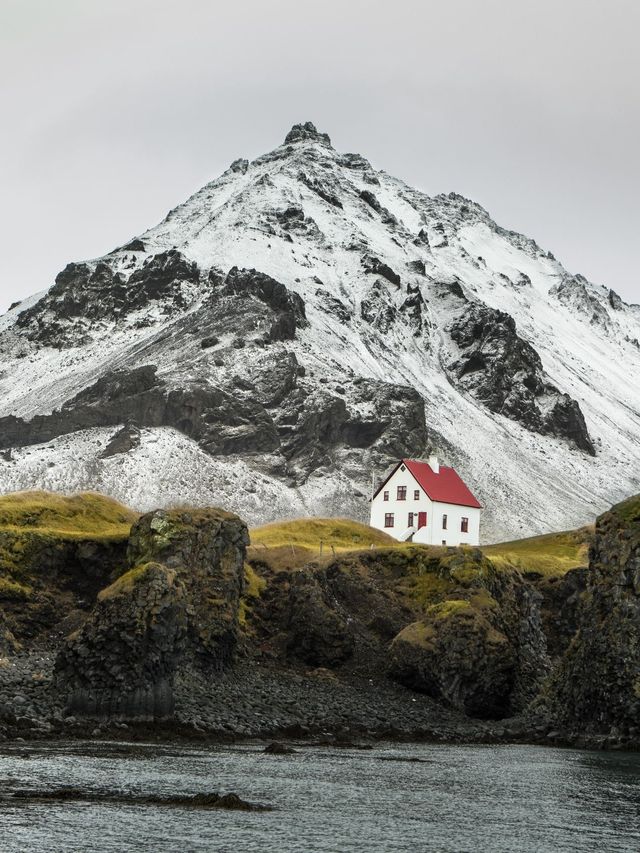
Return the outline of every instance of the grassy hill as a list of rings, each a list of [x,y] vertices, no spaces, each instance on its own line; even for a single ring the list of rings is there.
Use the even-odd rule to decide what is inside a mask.
[[[259,556],[276,569],[294,568],[303,565],[311,560],[326,559],[330,558],[336,553],[342,553],[376,547],[405,547],[383,532],[353,520],[337,518],[305,518],[268,524],[250,529],[251,545],[249,551],[250,556]]]
[[[330,558],[335,554],[372,548],[426,549],[440,551],[439,546],[424,546],[398,542],[383,532],[348,519],[325,519],[307,518],[274,523],[251,529],[251,554],[262,554],[274,568],[291,568],[319,558]],[[498,568],[514,567],[522,571],[535,571],[546,576],[561,575],[573,568],[587,564],[589,544],[593,533],[593,527],[585,527],[577,530],[549,534],[480,547],[484,554],[491,559]]]
[[[14,493],[0,497],[0,529],[18,533],[34,532],[59,536],[85,538],[119,537],[128,535],[131,526],[139,515],[115,500],[96,493],[85,493],[69,496],[46,492],[35,491]]]
[[[118,540],[126,537],[138,514],[114,500],[98,494],[90,493],[68,496],[44,492],[23,492],[0,496],[0,559],[6,570],[19,556],[20,540],[26,535],[35,535],[39,538]],[[252,529],[250,552],[268,557],[268,562],[275,567],[297,567],[311,560],[330,559],[336,554],[373,548],[399,549],[428,547],[398,542],[386,533],[350,519],[338,518],[304,518],[273,523]],[[486,546],[480,549],[499,567],[513,566],[523,571],[535,571],[547,576],[564,574],[568,569],[587,564],[589,543],[593,532],[592,526],[579,529]],[[6,538],[12,533],[13,548]]]
[[[482,551],[498,566],[511,565],[523,571],[536,571],[546,576],[561,575],[573,568],[587,565],[589,545],[593,535],[593,526],[588,526],[575,530],[549,534],[481,547]]]

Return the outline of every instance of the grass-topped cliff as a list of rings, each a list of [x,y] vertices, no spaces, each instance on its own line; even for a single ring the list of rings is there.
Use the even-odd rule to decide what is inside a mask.
[[[10,630],[18,636],[28,638],[66,618],[77,610],[77,604],[92,602],[100,589],[106,585],[112,571],[124,560],[131,527],[139,515],[111,498],[92,493],[67,496],[44,492],[22,492],[0,497],[0,609]]]
[[[500,715],[521,706],[547,661],[537,597],[522,572],[542,574],[541,587],[585,562],[590,530],[556,534],[481,548],[449,548],[398,542],[385,533],[347,519],[307,518],[276,523],[253,529],[243,569],[247,532],[242,520],[221,510],[183,508],[140,515],[96,493],[67,497],[39,492],[0,497],[0,615],[9,634],[26,646],[55,632],[67,650],[61,673],[73,672],[79,708],[88,700],[81,672],[86,646],[96,645],[92,672],[101,672],[102,640],[110,636],[112,669],[134,681],[136,672],[145,673],[145,702],[159,701],[152,683],[154,670],[141,661],[127,668],[116,662],[133,652],[147,647],[134,638],[157,635],[159,622],[166,621],[161,633],[164,644],[155,663],[165,674],[172,672],[185,648],[199,648],[199,656],[227,666],[237,645],[242,654],[282,666],[330,667],[378,677],[387,672],[400,682],[475,715]],[[546,595],[550,620],[555,619],[556,599],[564,596],[563,588]],[[106,689],[109,698],[120,689],[115,682]],[[163,691],[161,707],[170,707]],[[527,667],[537,675],[524,678]]]
[[[127,536],[134,521],[138,518],[139,514],[110,498],[96,493],[85,493],[69,496],[47,492],[38,491],[34,492],[22,492],[0,496],[0,530],[16,532],[36,532],[45,535],[68,537],[117,537]]]
[[[409,542],[399,542],[384,532],[349,519],[303,518],[274,523],[251,529],[251,555],[260,555],[276,568],[295,568],[311,560],[327,559],[338,554],[366,549],[389,549],[406,550],[415,555],[420,551],[442,558],[443,554],[451,550],[440,546],[415,545]],[[593,526],[588,526],[575,530],[549,534],[501,543],[481,546],[482,552],[489,557],[497,568],[514,568],[520,571],[535,572],[548,577],[561,576],[571,569],[587,565],[589,545],[593,537]]]
[[[532,571],[548,576],[559,576],[574,568],[587,565],[589,547],[593,539],[594,527],[590,525],[575,530],[549,534],[481,547],[483,551],[497,565],[509,565],[524,571]]]

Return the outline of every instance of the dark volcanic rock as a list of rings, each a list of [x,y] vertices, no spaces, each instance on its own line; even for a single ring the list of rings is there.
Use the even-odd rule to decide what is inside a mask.
[[[170,250],[147,258],[141,267],[133,272],[127,282],[120,272],[115,272],[106,260],[99,261],[94,269],[87,263],[70,263],[58,274],[54,285],[40,301],[20,314],[16,325],[25,331],[28,338],[46,345],[64,347],[84,342],[92,325],[101,320],[118,320],[154,301],[161,300],[175,309],[185,309],[192,298],[185,294],[184,285],[196,285],[199,280],[199,270],[196,264],[187,260],[178,250]]]
[[[488,617],[467,601],[448,601],[432,607],[425,618],[406,627],[393,641],[391,653],[391,675],[401,683],[446,702],[472,716],[487,717],[506,717],[513,684],[515,665],[513,649],[505,635],[493,627]]]
[[[353,652],[354,640],[346,622],[331,605],[326,589],[322,588],[318,578],[309,572],[300,571],[291,576],[286,615],[286,626],[288,641],[288,650],[290,654],[313,666],[336,666],[348,659]]]
[[[129,571],[101,593],[95,611],[77,636],[73,636],[57,656],[56,671],[61,690],[67,695],[69,712],[98,717],[163,718],[173,715],[172,678],[179,658],[183,650],[187,625],[185,591],[175,571],[157,563],[150,562]]]
[[[391,283],[400,286],[401,284],[401,278],[396,272],[378,258],[373,256],[368,256],[363,259],[363,265],[365,272],[383,276],[386,279]]]
[[[304,123],[294,125],[285,138],[285,144],[293,144],[291,143],[310,141],[318,142],[331,146],[331,141],[329,135],[325,133],[318,132],[315,126],[312,122],[308,121]]]
[[[59,436],[87,428],[112,426],[133,421],[141,427],[171,426],[197,441],[208,453],[221,454],[249,451],[270,451],[278,446],[278,437],[272,419],[261,405],[247,400],[239,400],[222,389],[201,384],[170,390],[156,377],[154,365],[128,370],[110,372],[69,401],[59,411],[27,421],[11,416],[0,418],[0,447],[25,446],[49,441]]]
[[[56,678],[61,692],[67,696],[68,707],[75,713],[91,716],[154,719],[173,715],[173,679],[178,664],[187,653],[206,668],[220,669],[230,662],[237,640],[239,599],[242,591],[245,547],[248,541],[246,526],[234,515],[214,510],[202,510],[189,513],[157,511],[142,517],[132,530],[128,550],[129,569],[100,594],[96,607],[80,632],[71,636],[56,658]]]
[[[597,520],[594,543],[591,549],[586,591],[583,595],[578,613],[578,630],[553,676],[547,689],[548,701],[556,720],[563,724],[584,727],[591,731],[607,733],[613,725],[625,733],[632,727],[636,733],[640,718],[640,547],[640,497],[635,497],[614,507]]]
[[[269,340],[289,340],[294,338],[297,329],[307,325],[304,304],[300,296],[290,291],[282,284],[269,276],[254,270],[241,270],[235,267],[230,270],[225,283],[225,292],[229,294],[256,298],[268,305],[277,314],[268,333]]]
[[[390,644],[389,675],[403,684],[445,702],[471,716],[483,718],[500,718],[524,708],[533,699],[549,665],[540,614],[540,596],[515,573],[507,575],[497,572],[491,563],[478,551],[471,554],[455,554],[440,562],[461,585],[457,595],[427,607],[425,615],[402,630]]]
[[[343,210],[343,204],[337,194],[337,187],[326,179],[323,180],[317,177],[311,177],[301,170],[298,175],[298,179],[321,198],[329,204]]]
[[[470,302],[462,295],[459,315],[449,326],[449,334],[459,350],[459,356],[447,366],[448,374],[454,383],[478,399],[491,410],[517,421],[530,430],[569,439],[580,449],[594,456],[595,451],[579,404],[569,396],[560,392],[545,375],[540,357],[534,348],[517,334],[515,321],[510,315],[479,302]]]
[[[578,628],[578,621],[583,594],[586,590],[589,573],[588,568],[575,568],[558,577],[537,578],[533,581],[543,597],[542,610],[542,617],[549,655],[553,659],[565,653]]]
[[[327,291],[319,287],[316,291],[316,295],[319,299],[320,303],[324,310],[336,317],[342,323],[347,323],[352,319],[353,313],[343,301],[333,296]]]
[[[186,511],[156,511],[143,516],[132,529],[129,542],[128,559],[131,565],[140,565],[152,559],[176,570],[187,591],[189,602],[189,627],[188,638],[194,651],[210,664],[219,668],[229,663],[236,640],[238,603],[242,591],[245,549],[249,540],[246,526],[236,515],[214,509]]]
[[[391,302],[385,285],[378,279],[367,291],[360,304],[360,317],[383,334],[388,333],[397,317],[397,311]]]
[[[203,793],[192,795],[179,795],[165,796],[141,794],[132,794],[121,792],[104,792],[65,787],[67,788],[49,788],[41,790],[33,789],[15,791],[12,796],[17,800],[49,803],[53,802],[57,803],[78,802],[129,805],[143,805],[203,809],[222,809],[246,811],[270,811],[269,806],[244,800],[234,793],[223,794],[213,793]]]
[[[101,455],[101,458],[107,458],[120,454],[127,453],[136,448],[140,445],[141,433],[140,429],[133,424],[127,424],[112,437]]]
[[[296,753],[296,750],[281,743],[277,742],[273,742],[265,746],[264,753],[268,754],[277,755],[290,755]]]

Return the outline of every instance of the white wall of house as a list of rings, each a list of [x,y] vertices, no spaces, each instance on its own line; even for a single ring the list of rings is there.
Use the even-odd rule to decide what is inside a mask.
[[[410,472],[400,466],[371,502],[370,525],[385,532],[399,540],[409,539],[412,531],[415,543],[455,546],[462,544],[479,545],[481,509],[476,508],[431,501]],[[384,519],[389,515],[393,516],[393,526],[387,526]],[[419,527],[421,520],[420,513],[426,513],[426,525]],[[406,490],[404,499],[399,498],[399,487]],[[467,532],[462,531],[463,519],[467,519]],[[446,514],[446,530],[443,526],[443,518]]]
[[[480,518],[481,510],[477,508],[438,502],[434,502],[432,514],[426,529],[416,530],[412,541],[426,544],[456,546],[465,544],[472,545],[478,545],[480,540]],[[463,519],[467,519],[466,533],[463,529]],[[442,526],[446,515],[446,529]]]

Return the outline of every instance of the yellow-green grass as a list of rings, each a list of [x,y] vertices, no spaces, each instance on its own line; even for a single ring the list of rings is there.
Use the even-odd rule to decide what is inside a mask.
[[[112,499],[96,493],[85,493],[69,496],[42,491],[21,492],[0,496],[0,529],[16,533],[30,532],[69,538],[116,538],[125,537],[129,534],[131,526],[139,517],[137,513]]]
[[[512,566],[524,571],[534,571],[546,576],[562,575],[571,569],[588,564],[588,550],[593,534],[593,526],[587,526],[576,530],[544,535],[482,547],[483,552],[498,568]]]
[[[303,518],[289,521],[276,522],[251,529],[250,533],[252,545],[270,548],[285,546],[293,546],[297,548],[304,548],[316,554],[320,552],[320,547],[330,552],[332,547],[337,551],[343,551],[367,548],[373,545],[379,547],[392,547],[400,544],[386,533],[353,520],[342,518]]]

